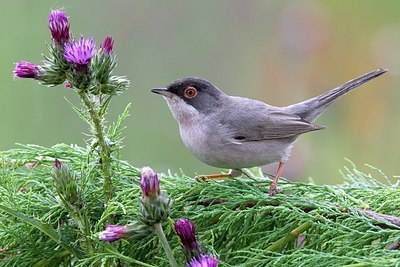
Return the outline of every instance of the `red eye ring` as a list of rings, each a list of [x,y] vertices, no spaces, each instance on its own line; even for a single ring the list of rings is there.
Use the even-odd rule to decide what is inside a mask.
[[[194,98],[197,94],[197,89],[193,87],[189,86],[187,88],[186,87],[184,91],[183,94],[184,92],[184,97],[189,98],[187,99]]]

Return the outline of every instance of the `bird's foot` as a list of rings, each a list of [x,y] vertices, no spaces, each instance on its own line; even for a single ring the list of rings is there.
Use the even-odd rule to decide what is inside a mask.
[[[285,162],[280,162],[278,168],[277,172],[270,186],[269,193],[270,196],[275,196],[277,193],[278,192],[277,185],[280,175],[281,175],[284,163]]]
[[[213,174],[209,175],[202,175],[196,176],[194,177],[195,181],[201,182],[205,182],[209,180],[214,180],[227,178],[230,176],[227,174]]]
[[[278,192],[277,185],[275,183],[271,183],[269,190],[269,196],[276,196],[277,192]]]
[[[228,173],[224,174],[219,174],[203,175],[197,176],[196,175],[195,180],[199,182],[201,181],[204,182],[210,180],[215,180],[219,179],[232,178],[240,176],[242,173],[242,171],[238,169],[230,169]]]

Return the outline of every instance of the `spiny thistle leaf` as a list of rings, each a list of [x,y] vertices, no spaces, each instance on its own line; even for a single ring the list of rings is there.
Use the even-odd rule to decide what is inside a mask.
[[[66,98],[64,99],[69,103],[71,107],[82,120],[90,125],[91,123],[90,118],[86,112],[80,108],[77,107],[71,102]]]
[[[108,95],[110,96],[107,96],[106,100],[102,103],[99,113],[99,117],[100,115],[101,117],[105,115],[108,107],[111,101],[112,97],[112,95]]]
[[[109,129],[108,132],[109,138],[115,142],[116,142],[120,141],[122,137],[122,133],[126,126],[124,126],[124,123],[126,119],[130,116],[129,110],[131,107],[131,103],[128,103],[121,115],[119,115],[117,121],[114,123],[112,125]]]

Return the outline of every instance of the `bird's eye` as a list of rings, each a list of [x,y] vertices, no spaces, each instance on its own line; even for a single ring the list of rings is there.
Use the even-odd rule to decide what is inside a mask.
[[[186,88],[185,87],[184,93],[183,91],[185,97],[189,99],[195,97],[197,95],[197,91],[196,88],[190,86]]]

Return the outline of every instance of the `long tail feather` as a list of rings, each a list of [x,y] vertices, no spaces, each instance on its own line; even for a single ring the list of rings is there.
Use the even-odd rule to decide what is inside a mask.
[[[349,81],[344,84],[333,89],[327,92],[315,97],[299,103],[286,107],[289,111],[298,115],[302,118],[306,120],[311,122],[318,118],[334,100],[343,95],[365,83],[387,72],[388,70],[384,68],[381,68],[365,74],[359,77]]]

